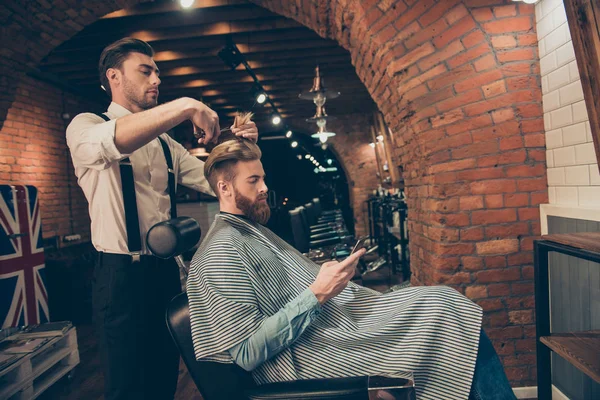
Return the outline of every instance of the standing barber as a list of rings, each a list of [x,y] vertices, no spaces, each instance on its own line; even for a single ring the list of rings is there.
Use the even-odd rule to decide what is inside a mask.
[[[191,155],[164,132],[189,119],[197,132],[204,131],[200,144],[216,140],[220,132],[217,114],[203,103],[190,98],[183,98],[158,106],[159,71],[153,59],[153,49],[145,42],[132,38],[124,38],[106,47],[100,56],[99,69],[101,84],[113,100],[104,114],[83,113],[76,116],[67,128],[67,141],[79,183],[89,203],[92,241],[99,254],[94,273],[93,292],[93,309],[105,380],[105,399],[173,399],[178,377],[179,354],[170,337],[165,322],[165,310],[170,300],[181,291],[178,268],[174,260],[161,260],[150,255],[144,240],[147,232],[155,224],[173,217],[175,182],[199,191],[214,195],[203,173],[204,163]],[[253,122],[232,130],[234,134],[256,140],[259,132]]]

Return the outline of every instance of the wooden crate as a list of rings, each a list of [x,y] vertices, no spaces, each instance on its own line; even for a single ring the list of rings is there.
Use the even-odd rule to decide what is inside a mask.
[[[72,327],[64,336],[55,337],[34,352],[26,355],[16,362],[0,372],[0,400],[24,400],[35,399],[54,383],[73,369],[80,362],[78,349],[76,328]]]

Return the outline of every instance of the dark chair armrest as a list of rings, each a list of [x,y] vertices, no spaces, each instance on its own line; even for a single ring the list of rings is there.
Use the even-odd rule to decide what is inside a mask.
[[[337,231],[333,230],[332,231],[328,231],[316,234],[310,234],[310,241],[325,239],[335,237],[340,237],[340,236]]]
[[[329,238],[311,241],[309,243],[309,247],[310,249],[314,249],[326,246],[337,244],[341,242],[341,239],[338,237],[331,237],[333,238]]]
[[[309,400],[313,399],[326,400],[340,399],[357,400],[363,400],[367,399],[368,379],[367,375],[362,377],[319,379],[315,379],[273,383],[260,386],[245,392],[249,400],[292,400],[296,399]]]

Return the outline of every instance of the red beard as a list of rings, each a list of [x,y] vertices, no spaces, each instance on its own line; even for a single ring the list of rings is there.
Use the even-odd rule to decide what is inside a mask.
[[[241,210],[244,214],[247,217],[254,222],[264,225],[267,223],[270,217],[270,209],[267,203],[260,200],[268,198],[266,195],[259,197],[253,202],[248,198],[236,191],[235,196],[235,200],[237,208]]]

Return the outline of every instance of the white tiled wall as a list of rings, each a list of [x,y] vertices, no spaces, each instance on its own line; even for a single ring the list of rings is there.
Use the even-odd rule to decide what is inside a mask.
[[[573,47],[568,26],[563,0],[541,0],[536,6],[537,31],[539,43],[540,66],[542,79],[544,122],[546,133],[549,197],[550,204],[600,208],[600,179],[590,127]]]

